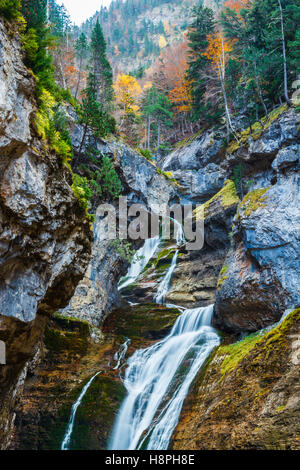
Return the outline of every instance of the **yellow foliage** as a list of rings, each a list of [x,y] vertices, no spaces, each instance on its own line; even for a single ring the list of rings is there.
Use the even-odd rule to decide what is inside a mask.
[[[162,49],[166,47],[167,46],[167,42],[164,36],[162,34],[159,39],[159,45],[160,49]]]
[[[119,74],[115,83],[114,88],[116,96],[117,101],[121,109],[124,111],[125,115],[132,114],[138,114],[140,109],[136,101],[137,97],[143,92],[136,78],[130,75],[123,74]]]

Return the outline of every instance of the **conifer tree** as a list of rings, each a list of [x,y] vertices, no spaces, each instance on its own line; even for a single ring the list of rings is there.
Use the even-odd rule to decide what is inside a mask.
[[[106,44],[101,26],[100,24],[98,19],[92,32],[91,41],[91,57],[93,72],[94,86],[96,94],[96,99],[108,110],[113,99],[113,76],[111,66],[106,55]]]
[[[77,99],[78,94],[80,85],[83,67],[83,63],[86,58],[87,58],[88,52],[88,45],[87,41],[86,36],[83,32],[81,34],[77,41],[75,46],[76,54],[76,55],[79,60],[79,64],[78,79],[75,94],[75,99]]]
[[[190,27],[188,35],[189,43],[189,47],[191,51],[191,58],[188,65],[187,75],[188,81],[192,83],[193,113],[195,120],[198,120],[203,114],[207,114],[207,107],[203,101],[203,96],[206,90],[206,85],[207,79],[205,78],[203,73],[210,62],[207,57],[203,54],[206,50],[208,46],[207,36],[214,30],[214,12],[209,8],[203,7],[201,4],[199,7],[195,7],[193,11],[194,19]]]

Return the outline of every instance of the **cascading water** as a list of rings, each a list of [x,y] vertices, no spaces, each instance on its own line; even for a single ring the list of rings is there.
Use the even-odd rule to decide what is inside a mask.
[[[177,320],[168,336],[163,340],[143,350],[137,350],[129,360],[124,382],[128,395],[121,408],[114,429],[109,449],[118,450],[130,450],[144,448],[151,450],[162,450],[167,449],[172,433],[178,421],[182,406],[191,384],[198,371],[215,346],[219,345],[219,338],[214,329],[210,326],[213,312],[213,306],[195,309],[185,310]]]
[[[123,289],[129,285],[135,282],[146,266],[155,253],[159,246],[160,240],[159,236],[152,238],[146,240],[142,248],[137,251],[133,259],[133,261],[126,276],[120,280],[119,286],[119,290]]]
[[[168,294],[170,283],[174,272],[176,268],[179,251],[180,250],[176,250],[172,260],[171,264],[164,277],[159,285],[156,293],[154,297],[155,302],[159,304],[165,304],[167,294]],[[179,222],[174,219],[170,219],[174,222],[175,235],[177,246],[180,246],[185,243],[184,231],[182,226]]]
[[[101,372],[99,371],[94,375],[84,387],[80,395],[77,400],[73,405],[72,407],[71,414],[67,429],[62,442],[61,449],[62,450],[69,450],[69,447],[74,425],[77,410],[81,403],[84,396],[94,380]]]
[[[170,266],[166,273],[166,274],[161,282],[158,287],[157,292],[154,298],[155,302],[159,304],[164,304],[168,293],[171,280],[177,264],[177,260],[179,252],[177,249],[174,255]]]
[[[113,370],[118,370],[123,361],[125,357],[129,346],[131,342],[132,341],[128,338],[126,338],[125,342],[121,345],[119,350],[118,351],[115,355],[114,358],[117,363]]]

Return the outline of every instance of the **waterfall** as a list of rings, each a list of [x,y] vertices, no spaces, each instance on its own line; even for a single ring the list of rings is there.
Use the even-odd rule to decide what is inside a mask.
[[[84,396],[94,380],[100,373],[100,371],[94,375],[84,387],[80,395],[77,400],[73,405],[71,410],[71,414],[67,429],[62,442],[61,449],[62,450],[69,450],[69,446],[74,426],[75,419],[78,407],[79,407],[81,403]]]
[[[219,345],[219,337],[211,326],[211,321],[213,313],[213,305],[209,307],[185,310],[177,320],[168,336],[161,341],[143,350],[137,350],[128,361],[128,365],[125,375],[124,384],[127,390],[128,394],[119,412],[114,428],[109,448],[113,450],[130,450],[144,448],[151,450],[163,450],[167,448],[173,431],[178,422],[182,406],[191,384],[198,371],[215,346]]]
[[[135,282],[142,272],[148,263],[155,253],[160,243],[160,239],[158,235],[157,237],[151,238],[146,240],[142,248],[141,248],[136,252],[130,267],[126,276],[121,279],[119,283],[119,290],[123,289],[129,285]]]
[[[155,302],[160,304],[164,304],[168,293],[171,280],[175,269],[177,264],[177,260],[179,252],[177,249],[174,255],[170,266],[166,273],[166,274],[160,284],[159,284],[157,292],[154,298]]]
[[[154,297],[155,302],[159,304],[165,304],[167,293],[168,295],[171,280],[174,272],[176,268],[179,251],[177,249],[172,259],[171,264],[164,277],[159,285],[156,293]],[[185,243],[184,231],[183,227],[179,222],[174,219],[170,219],[174,222],[174,233],[177,245],[180,246]]]
[[[114,358],[117,363],[113,370],[115,370],[119,369],[120,366],[126,355],[128,348],[129,344],[130,346],[131,340],[128,338],[126,338],[125,342],[121,345],[118,351],[115,355]]]

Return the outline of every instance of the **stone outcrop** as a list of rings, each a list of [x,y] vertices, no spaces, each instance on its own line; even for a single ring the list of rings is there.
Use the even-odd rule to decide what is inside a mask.
[[[47,150],[36,136],[31,124],[36,110],[35,97],[35,80],[23,64],[20,44],[17,38],[9,38],[5,26],[0,22],[0,207],[0,340],[6,343],[6,365],[0,367],[0,447],[5,448],[9,440],[14,417],[14,409],[25,379],[29,361],[39,348],[39,344],[48,316],[58,309],[67,305],[79,281],[83,276],[89,261],[91,245],[91,234],[89,225],[71,189],[72,181],[69,171],[63,167],[59,158]]]

